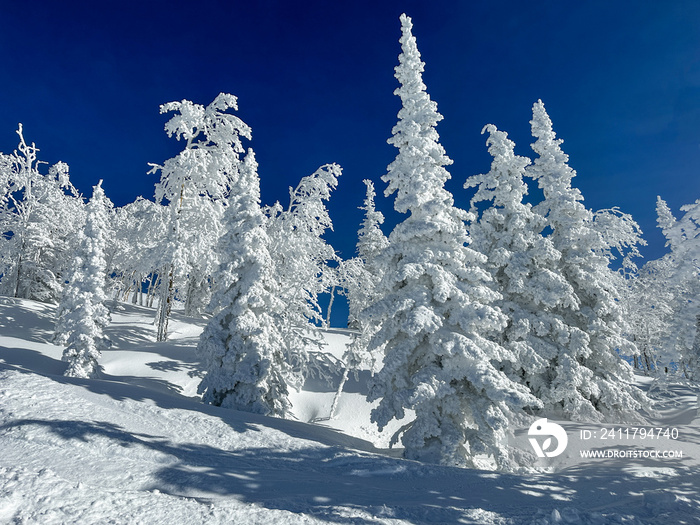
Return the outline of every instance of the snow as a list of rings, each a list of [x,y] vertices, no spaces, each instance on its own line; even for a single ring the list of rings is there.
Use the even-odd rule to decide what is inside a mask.
[[[671,448],[684,451],[681,459],[581,459],[578,451],[590,445],[577,436],[585,426],[557,420],[567,431],[570,443],[562,456],[548,459],[549,472],[512,474],[429,465],[398,458],[400,451],[385,449],[393,428],[380,434],[368,419],[372,407],[365,402],[363,382],[370,372],[363,371],[358,383],[351,376],[334,421],[307,422],[327,415],[336,385],[309,382],[301,392],[290,395],[298,422],[203,405],[195,393],[202,371],[193,351],[205,321],[189,319],[174,311],[169,342],[155,343],[154,310],[128,305],[113,313],[113,323],[104,331],[115,344],[101,357],[102,372],[97,380],[63,377],[62,348],[51,344],[54,307],[31,301],[0,297],[0,523],[249,524],[327,523],[342,524],[607,524],[700,523],[700,422],[696,389],[669,384],[649,425],[678,427],[679,437]],[[329,351],[341,356],[348,336],[339,330],[328,334]],[[617,440],[610,448],[630,448],[629,442]],[[528,441],[526,427],[515,438]],[[649,381],[642,378],[639,385],[648,389]]]

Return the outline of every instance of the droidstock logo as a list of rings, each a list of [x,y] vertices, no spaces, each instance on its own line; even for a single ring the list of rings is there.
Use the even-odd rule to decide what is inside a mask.
[[[565,430],[559,425],[555,423],[549,422],[545,417],[534,422],[530,427],[528,433],[529,436],[548,436],[541,445],[536,437],[530,437],[529,440],[537,456],[541,458],[548,457],[555,457],[561,454],[565,450],[568,443],[568,438]],[[552,451],[552,438],[556,438],[556,447]]]

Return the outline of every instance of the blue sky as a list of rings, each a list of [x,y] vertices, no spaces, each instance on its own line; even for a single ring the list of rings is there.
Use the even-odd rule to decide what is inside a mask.
[[[449,187],[462,207],[468,206],[468,195],[461,185],[469,175],[488,171],[490,162],[481,128],[489,122],[508,132],[520,154],[532,156],[529,124],[532,104],[542,98],[578,176],[574,180],[590,209],[618,206],[640,222],[650,246],[642,251],[648,259],[663,254],[663,239],[655,226],[655,199],[660,193],[674,210],[700,196],[700,1],[483,2],[471,1],[280,1],[56,2],[1,2],[0,57],[3,71],[0,89],[0,151],[10,152],[17,146],[16,123],[23,122],[26,138],[37,143],[42,160],[68,162],[74,184],[86,195],[100,178],[111,200],[121,206],[141,195],[152,199],[156,176],[146,174],[149,162],[160,163],[180,150],[181,144],[165,136],[159,104],[184,98],[206,105],[221,91],[238,95],[241,118],[252,127],[265,204],[287,200],[287,188],[325,163],[338,162],[345,171],[329,206],[336,230],[328,238],[344,257],[352,256],[361,214],[364,178],[374,179],[380,194],[386,185],[379,179],[397,152],[387,144],[399,107],[393,70],[399,53],[400,13],[411,16],[426,69],[424,79],[445,120],[438,127],[442,143],[453,162]],[[392,201],[379,197],[378,206],[391,215]]]

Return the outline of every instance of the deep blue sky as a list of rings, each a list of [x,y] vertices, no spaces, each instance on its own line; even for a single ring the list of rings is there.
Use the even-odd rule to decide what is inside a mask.
[[[239,96],[240,115],[252,128],[265,204],[287,200],[287,188],[325,162],[339,162],[345,172],[329,207],[337,230],[328,238],[344,257],[353,255],[365,178],[372,178],[381,192],[385,186],[379,179],[396,153],[387,143],[399,107],[393,70],[399,53],[400,13],[410,14],[426,68],[424,79],[445,120],[438,127],[442,143],[454,162],[450,187],[461,206],[469,206],[462,184],[469,175],[488,171],[490,162],[481,128],[489,122],[510,133],[520,154],[532,156],[529,124],[532,104],[541,97],[578,175],[574,181],[592,210],[616,206],[636,217],[651,245],[642,252],[650,259],[664,253],[663,240],[655,225],[655,198],[660,193],[674,210],[700,197],[700,1],[589,1],[585,2],[461,1],[270,1],[64,2],[37,0],[30,2],[0,2],[0,102],[0,151],[10,152],[17,146],[16,123],[23,122],[26,138],[40,146],[42,160],[68,162],[74,184],[86,195],[101,177],[108,196],[119,206],[141,195],[152,199],[155,176],[146,174],[148,162],[162,163],[182,146],[165,135],[159,104],[185,98],[206,105],[221,91]],[[390,212],[393,201],[379,198],[379,208]]]

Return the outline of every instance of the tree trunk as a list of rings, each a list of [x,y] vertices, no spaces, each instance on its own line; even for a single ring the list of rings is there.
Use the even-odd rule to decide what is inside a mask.
[[[148,291],[147,292],[147,307],[152,309],[155,296],[155,291],[160,281],[160,275],[159,273],[157,279],[152,271],[150,274]]]
[[[169,317],[171,312],[173,296],[174,280],[174,270],[171,264],[168,274],[168,285],[164,289],[161,295],[161,301],[159,306],[158,317],[157,341],[162,342],[167,340],[167,333]]]
[[[330,419],[333,419],[335,417],[338,403],[344,386],[347,380],[349,371],[347,365],[344,369],[343,375],[333,400],[330,411]]]
[[[16,279],[15,286],[14,297],[17,298],[19,297],[19,292],[21,276],[22,254],[23,248],[20,252],[17,263]]]
[[[325,324],[325,328],[329,328],[330,326],[330,322],[333,303],[334,302],[335,292],[336,287],[334,286],[333,286],[330,293],[330,297]]]

